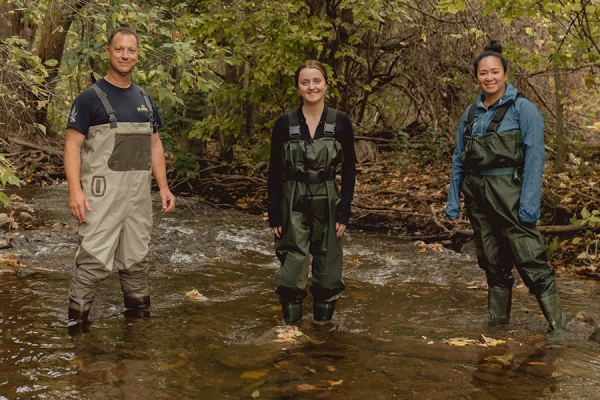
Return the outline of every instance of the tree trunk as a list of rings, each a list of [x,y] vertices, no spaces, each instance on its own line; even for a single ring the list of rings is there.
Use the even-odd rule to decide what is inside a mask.
[[[554,72],[554,81],[556,105],[555,145],[554,149],[556,153],[553,169],[554,173],[564,172],[566,159],[566,141],[563,116],[564,112],[564,102],[565,96],[562,85],[562,78],[558,58],[553,62],[555,63]],[[558,40],[556,36],[554,40]]]

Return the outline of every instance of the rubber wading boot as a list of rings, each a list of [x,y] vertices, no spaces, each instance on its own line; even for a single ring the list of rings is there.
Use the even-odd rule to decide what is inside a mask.
[[[488,290],[488,308],[490,315],[489,325],[499,325],[508,324],[511,311],[512,295],[512,291],[510,288],[496,287],[490,287]]]
[[[68,313],[68,321],[67,325],[69,334],[74,335],[81,333],[84,333],[89,331],[90,322],[88,321],[89,311],[82,311],[74,309],[69,306]]]
[[[281,300],[280,301],[282,308],[283,320],[286,325],[297,324],[301,322],[302,318],[302,301],[289,302],[285,302]]]
[[[549,328],[547,333],[559,332],[565,329],[566,321],[566,317],[563,311],[558,293],[555,293],[550,295],[544,296],[537,299],[543,313],[545,317],[549,323]]]
[[[327,332],[331,332],[335,330],[336,326],[331,321],[334,313],[335,305],[337,300],[332,301],[324,303],[314,303],[314,321],[315,325],[319,331]]]
[[[136,297],[132,297],[125,295],[124,300],[125,309],[124,314],[125,316],[138,318],[145,317],[150,317],[150,296]]]

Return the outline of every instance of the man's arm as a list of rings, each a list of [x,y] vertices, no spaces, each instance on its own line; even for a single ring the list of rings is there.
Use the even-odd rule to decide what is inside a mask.
[[[80,177],[81,155],[81,148],[86,137],[74,128],[67,128],[64,156],[64,165],[69,191],[69,207],[71,215],[79,222],[85,222],[85,209],[91,212],[91,207],[86,196],[82,191]]]
[[[175,198],[169,189],[166,174],[166,165],[163,146],[158,133],[156,131],[152,136],[152,169],[153,175],[157,183],[159,189],[162,205],[162,212],[168,212],[173,210],[175,206]]]

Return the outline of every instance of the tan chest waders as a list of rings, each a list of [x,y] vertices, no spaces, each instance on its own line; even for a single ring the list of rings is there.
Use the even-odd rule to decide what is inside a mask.
[[[86,211],[86,220],[80,224],[78,233],[80,244],[75,256],[76,267],[69,291],[70,304],[69,308],[77,313],[87,312],[96,296],[98,285],[115,269],[119,271],[121,286],[125,296],[126,309],[149,310],[149,295],[146,277],[148,268],[147,256],[152,226],[152,207],[150,194],[152,160],[151,153],[154,118],[152,105],[147,93],[141,89],[149,115],[149,122],[118,122],[113,109],[106,96],[97,85],[92,85],[109,116],[109,124],[91,126],[82,146],[80,175],[83,190],[90,204],[92,211]]]

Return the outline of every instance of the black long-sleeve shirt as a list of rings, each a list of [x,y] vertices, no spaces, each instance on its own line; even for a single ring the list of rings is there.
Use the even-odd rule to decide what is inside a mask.
[[[282,226],[282,212],[281,208],[283,185],[283,174],[284,170],[282,158],[283,144],[290,140],[289,131],[289,119],[287,113],[279,116],[275,122],[272,133],[270,160],[268,175],[268,207],[269,223],[271,227]],[[336,222],[347,224],[351,213],[351,202],[353,197],[356,175],[356,161],[354,145],[354,134],[351,120],[345,112],[337,111],[334,135],[334,139],[341,143],[344,159],[341,170],[341,200],[336,213]],[[307,141],[311,141],[310,132],[300,106],[298,110],[298,116],[300,128],[300,138]],[[325,106],[315,133],[314,140],[324,137],[324,125],[329,106]]]

